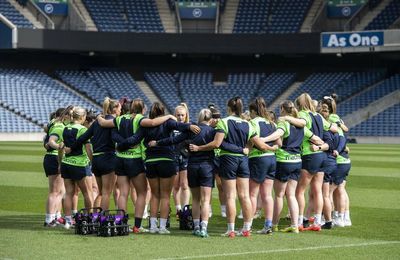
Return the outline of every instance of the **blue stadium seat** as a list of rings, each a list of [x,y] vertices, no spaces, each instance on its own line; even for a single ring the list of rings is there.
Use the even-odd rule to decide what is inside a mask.
[[[29,21],[6,0],[0,0],[0,13],[3,15],[19,28],[34,28],[33,24]]]
[[[85,5],[96,25],[99,31],[126,32],[165,32],[163,27],[161,21],[156,4],[154,0],[135,0],[107,1],[87,0],[83,0]]]

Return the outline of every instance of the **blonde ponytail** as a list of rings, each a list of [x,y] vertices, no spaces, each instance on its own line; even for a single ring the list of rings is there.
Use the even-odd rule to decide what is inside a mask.
[[[107,115],[110,107],[110,99],[109,97],[105,97],[104,101],[103,102],[103,115]]]

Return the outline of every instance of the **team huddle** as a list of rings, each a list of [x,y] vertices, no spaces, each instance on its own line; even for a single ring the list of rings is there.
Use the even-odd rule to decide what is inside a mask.
[[[47,134],[44,143],[47,152],[43,163],[46,175],[49,180],[49,192],[46,207],[45,227],[63,225],[67,229],[74,225],[73,216],[77,211],[78,192],[83,194],[85,208],[101,207],[104,211],[110,208],[110,200],[114,197],[116,208],[126,210],[130,194],[135,209],[133,233],[169,234],[168,223],[170,212],[170,198],[172,192],[178,218],[183,205],[188,205],[192,196],[193,236],[208,237],[208,222],[211,215],[211,195],[215,182],[217,186],[222,215],[227,221],[227,230],[223,237],[250,236],[253,229],[257,229],[256,234],[270,234],[277,231],[297,233],[304,230],[317,231],[334,227],[351,226],[349,207],[349,197],[345,189],[346,179],[351,167],[345,134],[349,130],[336,113],[336,103],[334,97],[325,97],[320,101],[313,101],[307,93],[303,93],[294,102],[287,100],[280,104],[280,117],[276,118],[273,112],[267,110],[267,104],[261,96],[249,102],[248,113],[243,113],[243,100],[239,97],[230,98],[227,103],[227,117],[222,118],[219,109],[212,104],[198,112],[197,123],[189,121],[189,110],[185,103],[178,104],[173,115],[165,115],[165,108],[158,102],[152,103],[148,118],[143,116],[148,112],[142,99],[130,100],[126,98],[119,100],[104,98],[102,115],[96,117],[82,108],[71,106],[59,109],[51,115],[51,119],[45,130]],[[287,227],[279,227],[284,197],[286,197],[291,224]],[[235,231],[236,207],[236,197],[240,201],[243,227]],[[263,227],[254,227],[252,221],[262,208],[266,219]],[[148,215],[148,204],[150,208],[150,224],[148,230],[142,226],[142,220]],[[305,194],[309,186],[308,203]],[[65,217],[60,217],[63,210]]]

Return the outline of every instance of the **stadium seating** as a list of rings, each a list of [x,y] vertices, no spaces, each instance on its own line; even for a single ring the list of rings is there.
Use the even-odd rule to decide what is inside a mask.
[[[349,135],[354,136],[400,136],[400,120],[399,122],[400,114],[400,104],[397,104],[374,116],[365,121],[358,125],[350,129]]]
[[[23,28],[33,28],[33,24],[29,21],[20,13],[6,0],[0,0],[0,13],[8,19],[14,24],[18,27]]]
[[[320,100],[323,96],[335,93],[339,96],[339,101],[344,100],[366,87],[371,85],[383,78],[385,74],[384,70],[376,70],[378,71],[356,72],[332,72],[314,73],[308,77],[298,89],[290,95],[288,99],[293,100],[301,94],[305,92],[309,93],[313,99]]]
[[[149,72],[144,75],[145,79],[150,86],[158,96],[162,102],[166,105],[169,111],[173,112],[176,106],[181,100],[178,90],[178,83],[175,77],[169,73],[161,72]]]
[[[294,82],[296,75],[295,73],[272,73],[266,77],[261,83],[257,93],[256,96],[263,96],[268,106]]]
[[[249,101],[253,98],[260,86],[263,77],[266,75],[262,73],[232,73],[228,75],[227,84],[222,84],[214,85],[213,82],[211,73],[182,73],[180,77],[180,86],[183,99],[188,103],[191,109],[191,115],[193,116],[201,109],[205,107],[210,103],[216,104],[220,108],[222,116],[226,116],[226,106],[227,100],[233,97],[238,96],[242,97],[244,104],[244,110],[247,110]]]
[[[147,106],[150,107],[151,103],[147,97],[139,87],[135,81],[128,72],[118,70],[104,69],[97,69],[88,71],[88,75],[94,79],[101,88],[106,89],[112,98],[118,99],[125,96],[131,98],[142,98]]]
[[[369,30],[388,29],[400,16],[400,1],[396,0],[392,0],[381,13],[377,16],[369,23],[365,29],[365,30]]]
[[[64,70],[62,71],[56,71],[57,76],[63,81],[76,90],[95,100],[97,104],[102,104],[104,97],[110,96],[109,92],[104,88],[97,83],[95,78],[90,76],[87,71],[78,71]]]
[[[246,111],[249,101],[256,96],[263,96],[268,104],[280,95],[295,79],[295,73],[271,73],[268,77],[263,73],[232,73],[228,75],[227,83],[219,84],[214,84],[211,73],[178,73],[174,75],[167,73],[145,73],[145,79],[150,85],[170,111],[174,111],[175,106],[182,101],[188,102],[189,107],[193,117],[201,109],[205,107],[210,103],[215,103],[222,111],[225,116],[226,103],[229,98],[236,96],[241,96],[244,101],[244,108]]]
[[[0,131],[1,133],[14,132],[41,132],[44,130],[43,129],[29,121],[7,110],[0,106]]]
[[[149,100],[136,83],[129,73],[113,69],[103,68],[105,69],[94,69],[86,71],[63,70],[55,72],[59,77],[70,86],[94,100],[100,105],[102,104],[105,97],[109,97],[117,99],[125,96],[131,98],[142,98],[148,107],[151,105]]]
[[[342,117],[359,109],[366,106],[370,103],[384,96],[389,94],[394,91],[399,89],[400,83],[400,73],[393,76],[376,85],[371,88],[366,90],[358,95],[354,96],[347,100],[338,104],[338,114],[342,116]]]
[[[85,107],[83,108],[98,110],[99,108],[92,105],[58,83],[46,75],[36,70],[24,69],[0,69],[0,101],[3,106],[24,117],[38,124],[43,125],[48,122],[49,114],[60,107],[65,107],[69,105],[79,105]]]
[[[240,0],[235,20],[233,33],[294,33],[298,32],[303,22],[305,16],[313,0],[296,0],[298,1],[284,0],[277,1],[271,0]]]
[[[83,1],[99,31],[126,32],[164,32],[164,28],[163,28],[156,4],[154,0],[132,0],[110,1],[84,0]]]

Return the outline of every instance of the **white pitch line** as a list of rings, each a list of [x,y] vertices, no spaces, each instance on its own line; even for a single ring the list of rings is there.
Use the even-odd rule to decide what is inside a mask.
[[[373,246],[378,245],[399,244],[400,242],[400,241],[384,241],[380,242],[361,243],[357,244],[337,245],[325,246],[311,247],[299,248],[287,249],[289,248],[283,249],[278,249],[259,251],[252,251],[233,253],[228,253],[208,255],[202,255],[190,256],[171,258],[159,258],[155,260],[170,260],[191,259],[212,258],[219,257],[236,256],[253,254],[274,253],[287,252],[298,251],[315,250],[322,249],[343,248],[354,247]]]

